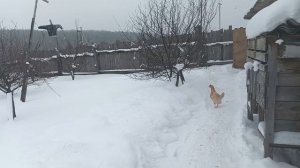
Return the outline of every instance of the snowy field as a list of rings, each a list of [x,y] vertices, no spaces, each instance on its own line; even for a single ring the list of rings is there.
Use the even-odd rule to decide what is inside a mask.
[[[9,120],[11,113],[7,111],[6,95],[0,94],[0,168],[7,168],[253,168],[291,168],[288,164],[274,162],[269,159],[263,159],[263,151],[262,142],[256,129],[252,123],[246,119],[246,100],[245,71],[232,69],[230,65],[194,70],[185,73],[187,83],[177,88],[170,82],[152,80],[148,81],[135,80],[123,75],[112,75],[78,76],[75,81],[71,81],[71,77],[61,77],[49,80],[50,85],[57,93],[53,92],[44,82],[29,88],[28,102],[23,104],[18,101],[20,94],[16,95],[17,120]],[[222,106],[215,109],[209,97],[209,84],[215,85],[218,92],[225,91],[225,97]]]

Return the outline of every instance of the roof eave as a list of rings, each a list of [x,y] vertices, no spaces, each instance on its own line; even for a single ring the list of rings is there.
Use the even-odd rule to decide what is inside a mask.
[[[249,20],[256,14],[261,10],[275,2],[277,0],[257,0],[255,4],[254,5],[244,17],[244,19]]]

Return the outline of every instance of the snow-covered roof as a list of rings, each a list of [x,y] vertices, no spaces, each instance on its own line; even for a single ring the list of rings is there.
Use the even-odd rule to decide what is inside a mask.
[[[258,12],[248,23],[246,29],[246,33],[248,38],[253,38],[267,32],[270,32],[274,30],[280,25],[285,23],[289,20],[293,20],[299,23],[300,23],[300,0],[277,0],[276,2]]]
[[[257,0],[255,4],[254,5],[244,17],[244,19],[250,19],[257,13],[264,8],[275,2],[277,0]]]

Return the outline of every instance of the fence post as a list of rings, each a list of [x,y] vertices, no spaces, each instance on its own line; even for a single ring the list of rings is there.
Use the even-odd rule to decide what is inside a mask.
[[[220,36],[218,41],[220,42],[224,42],[224,31],[225,30],[221,29],[218,31],[220,32]],[[222,54],[220,56],[221,60],[224,60],[224,45],[221,45],[221,50],[220,54]]]
[[[247,39],[246,35],[245,28],[237,28],[233,30],[233,62],[234,60],[233,67],[236,68],[244,68],[244,64],[246,63],[247,47]]]
[[[56,49],[57,55],[57,64],[58,76],[62,76],[63,65],[62,64],[62,58],[60,53],[58,49]]]
[[[233,32],[232,25],[230,25],[229,28],[229,38],[230,40],[228,41],[233,41]]]
[[[96,61],[97,65],[97,69],[99,75],[100,74],[101,68],[100,57],[100,53],[95,52]]]

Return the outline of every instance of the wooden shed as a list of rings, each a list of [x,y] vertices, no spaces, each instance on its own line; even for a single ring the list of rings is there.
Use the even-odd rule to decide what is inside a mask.
[[[263,33],[254,38],[248,39],[247,61],[253,63],[251,68],[247,70],[248,111],[248,118],[253,120],[253,114],[258,114],[259,122],[258,128],[262,135],[264,142],[264,149],[265,157],[273,157],[273,149],[275,148],[299,150],[300,148],[300,24],[292,18],[277,27],[273,30]],[[276,1],[262,1],[258,0],[255,5],[245,17],[246,18],[251,19],[257,12]]]

